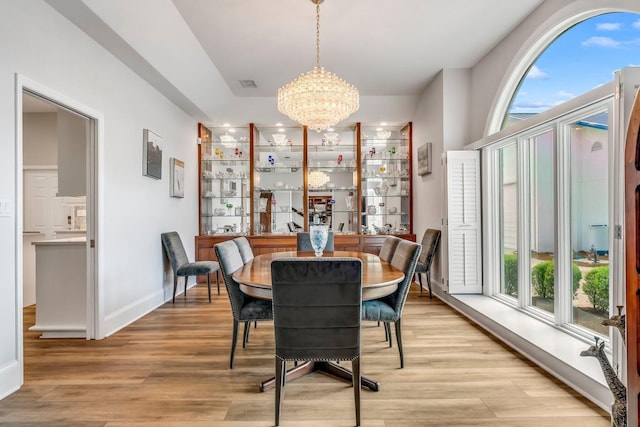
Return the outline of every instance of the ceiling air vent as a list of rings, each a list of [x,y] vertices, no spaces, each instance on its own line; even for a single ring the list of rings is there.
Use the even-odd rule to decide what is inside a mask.
[[[240,84],[242,88],[257,88],[255,81],[251,80],[239,80]]]

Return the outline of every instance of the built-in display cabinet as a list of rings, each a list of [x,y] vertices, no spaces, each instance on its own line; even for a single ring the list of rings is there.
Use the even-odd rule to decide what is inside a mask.
[[[250,124],[244,127],[209,128],[199,124],[200,194],[200,235],[196,237],[197,259],[214,259],[213,244],[241,235],[247,235],[256,253],[295,249],[295,232],[308,230],[311,223],[327,224],[334,233],[336,250],[356,250],[377,253],[386,234],[393,234],[415,242],[412,226],[411,143],[411,123],[401,126],[376,127],[359,125],[338,127],[320,133],[301,127],[275,127]]]
[[[360,176],[362,197],[361,202],[362,228],[363,232],[382,234],[400,234],[410,232],[411,228],[411,163],[410,159],[411,147],[411,125],[401,127],[387,127],[383,129],[371,127],[362,127],[360,152],[361,160],[361,172]]]
[[[200,170],[200,234],[204,235],[227,234],[246,234],[250,229],[250,168],[251,148],[249,128],[234,128],[232,132],[223,128],[210,130],[200,124],[200,141],[199,148]]]
[[[279,128],[255,126],[253,134],[253,201],[254,205],[253,214],[253,234],[287,233],[302,229],[304,225],[304,195],[305,191],[304,172],[304,155],[305,137],[303,128]]]

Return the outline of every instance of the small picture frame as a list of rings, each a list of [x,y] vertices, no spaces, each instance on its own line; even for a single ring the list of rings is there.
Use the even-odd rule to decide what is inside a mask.
[[[432,143],[428,142],[419,147],[417,151],[418,175],[422,176],[428,174],[432,173]]]
[[[162,179],[162,150],[160,146],[162,139],[161,137],[148,129],[144,129],[143,134],[143,168],[142,172],[144,176],[156,179]]]
[[[184,198],[184,185],[185,179],[184,162],[180,160],[174,158],[170,158],[170,197],[180,198]]]

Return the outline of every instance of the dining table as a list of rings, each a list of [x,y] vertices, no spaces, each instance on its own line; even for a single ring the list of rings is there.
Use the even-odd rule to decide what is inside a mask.
[[[374,254],[354,251],[324,251],[321,257],[348,257],[359,258],[362,262],[362,300],[376,299],[392,294],[405,276],[403,271],[397,269]],[[271,262],[276,259],[289,258],[316,258],[313,251],[285,251],[257,255],[250,261],[232,274],[233,279],[237,282],[242,292],[253,297],[268,300],[272,300],[271,281]],[[322,371],[341,379],[352,382],[352,371],[334,362],[312,361],[306,361],[288,370],[286,376],[287,382],[301,377],[315,371]],[[375,380],[362,376],[361,385],[373,391],[379,391],[380,384]],[[260,391],[265,391],[275,387],[275,378],[273,377],[260,383]]]

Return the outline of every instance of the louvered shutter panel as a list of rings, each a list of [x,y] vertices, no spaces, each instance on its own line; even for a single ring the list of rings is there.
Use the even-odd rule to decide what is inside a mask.
[[[446,169],[447,173],[447,215],[448,279],[449,293],[482,293],[481,248],[481,211],[480,188],[480,152],[475,151],[447,151]]]

